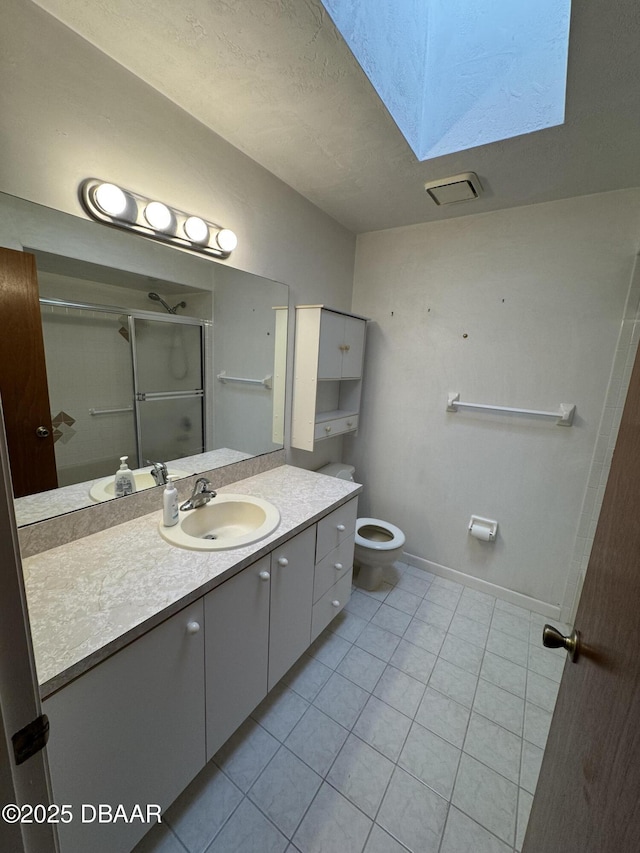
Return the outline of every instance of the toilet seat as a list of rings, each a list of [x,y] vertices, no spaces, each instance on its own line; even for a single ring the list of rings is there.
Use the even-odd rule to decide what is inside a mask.
[[[376,551],[390,551],[402,547],[405,542],[405,535],[398,527],[386,521],[375,518],[358,518],[356,524],[355,543],[365,548]],[[377,541],[374,539],[368,538],[360,534],[360,530],[368,526],[379,529],[381,533],[389,537],[386,541]]]

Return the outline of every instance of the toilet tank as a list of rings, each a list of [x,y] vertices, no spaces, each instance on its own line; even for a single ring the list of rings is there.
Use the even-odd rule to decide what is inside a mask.
[[[317,473],[320,473],[340,479],[351,481],[354,481],[354,474],[355,470],[354,466],[338,462],[336,463],[330,463],[318,469]]]

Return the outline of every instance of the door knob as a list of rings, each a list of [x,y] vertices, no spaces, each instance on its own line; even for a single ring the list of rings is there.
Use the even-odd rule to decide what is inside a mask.
[[[544,646],[548,648],[564,648],[567,652],[572,662],[576,661],[579,653],[580,645],[580,633],[574,628],[568,636],[564,636],[561,632],[552,625],[546,624],[543,629],[542,641]]]
[[[44,426],[39,426],[36,430],[36,436],[39,438],[45,438],[49,436],[50,435],[50,431]]]

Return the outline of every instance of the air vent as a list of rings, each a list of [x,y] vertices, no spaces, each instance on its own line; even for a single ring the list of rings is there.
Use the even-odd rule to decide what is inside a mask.
[[[478,176],[472,171],[443,179],[425,183],[425,190],[437,205],[442,205],[471,200],[479,197],[483,191]]]

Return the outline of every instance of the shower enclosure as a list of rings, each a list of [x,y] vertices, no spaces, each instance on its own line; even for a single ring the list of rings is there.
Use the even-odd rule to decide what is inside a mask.
[[[42,321],[59,485],[68,485],[115,473],[121,456],[128,455],[130,467],[143,467],[148,460],[164,462],[202,453],[206,448],[206,381],[205,370],[210,324],[203,320],[154,312],[41,298]]]

